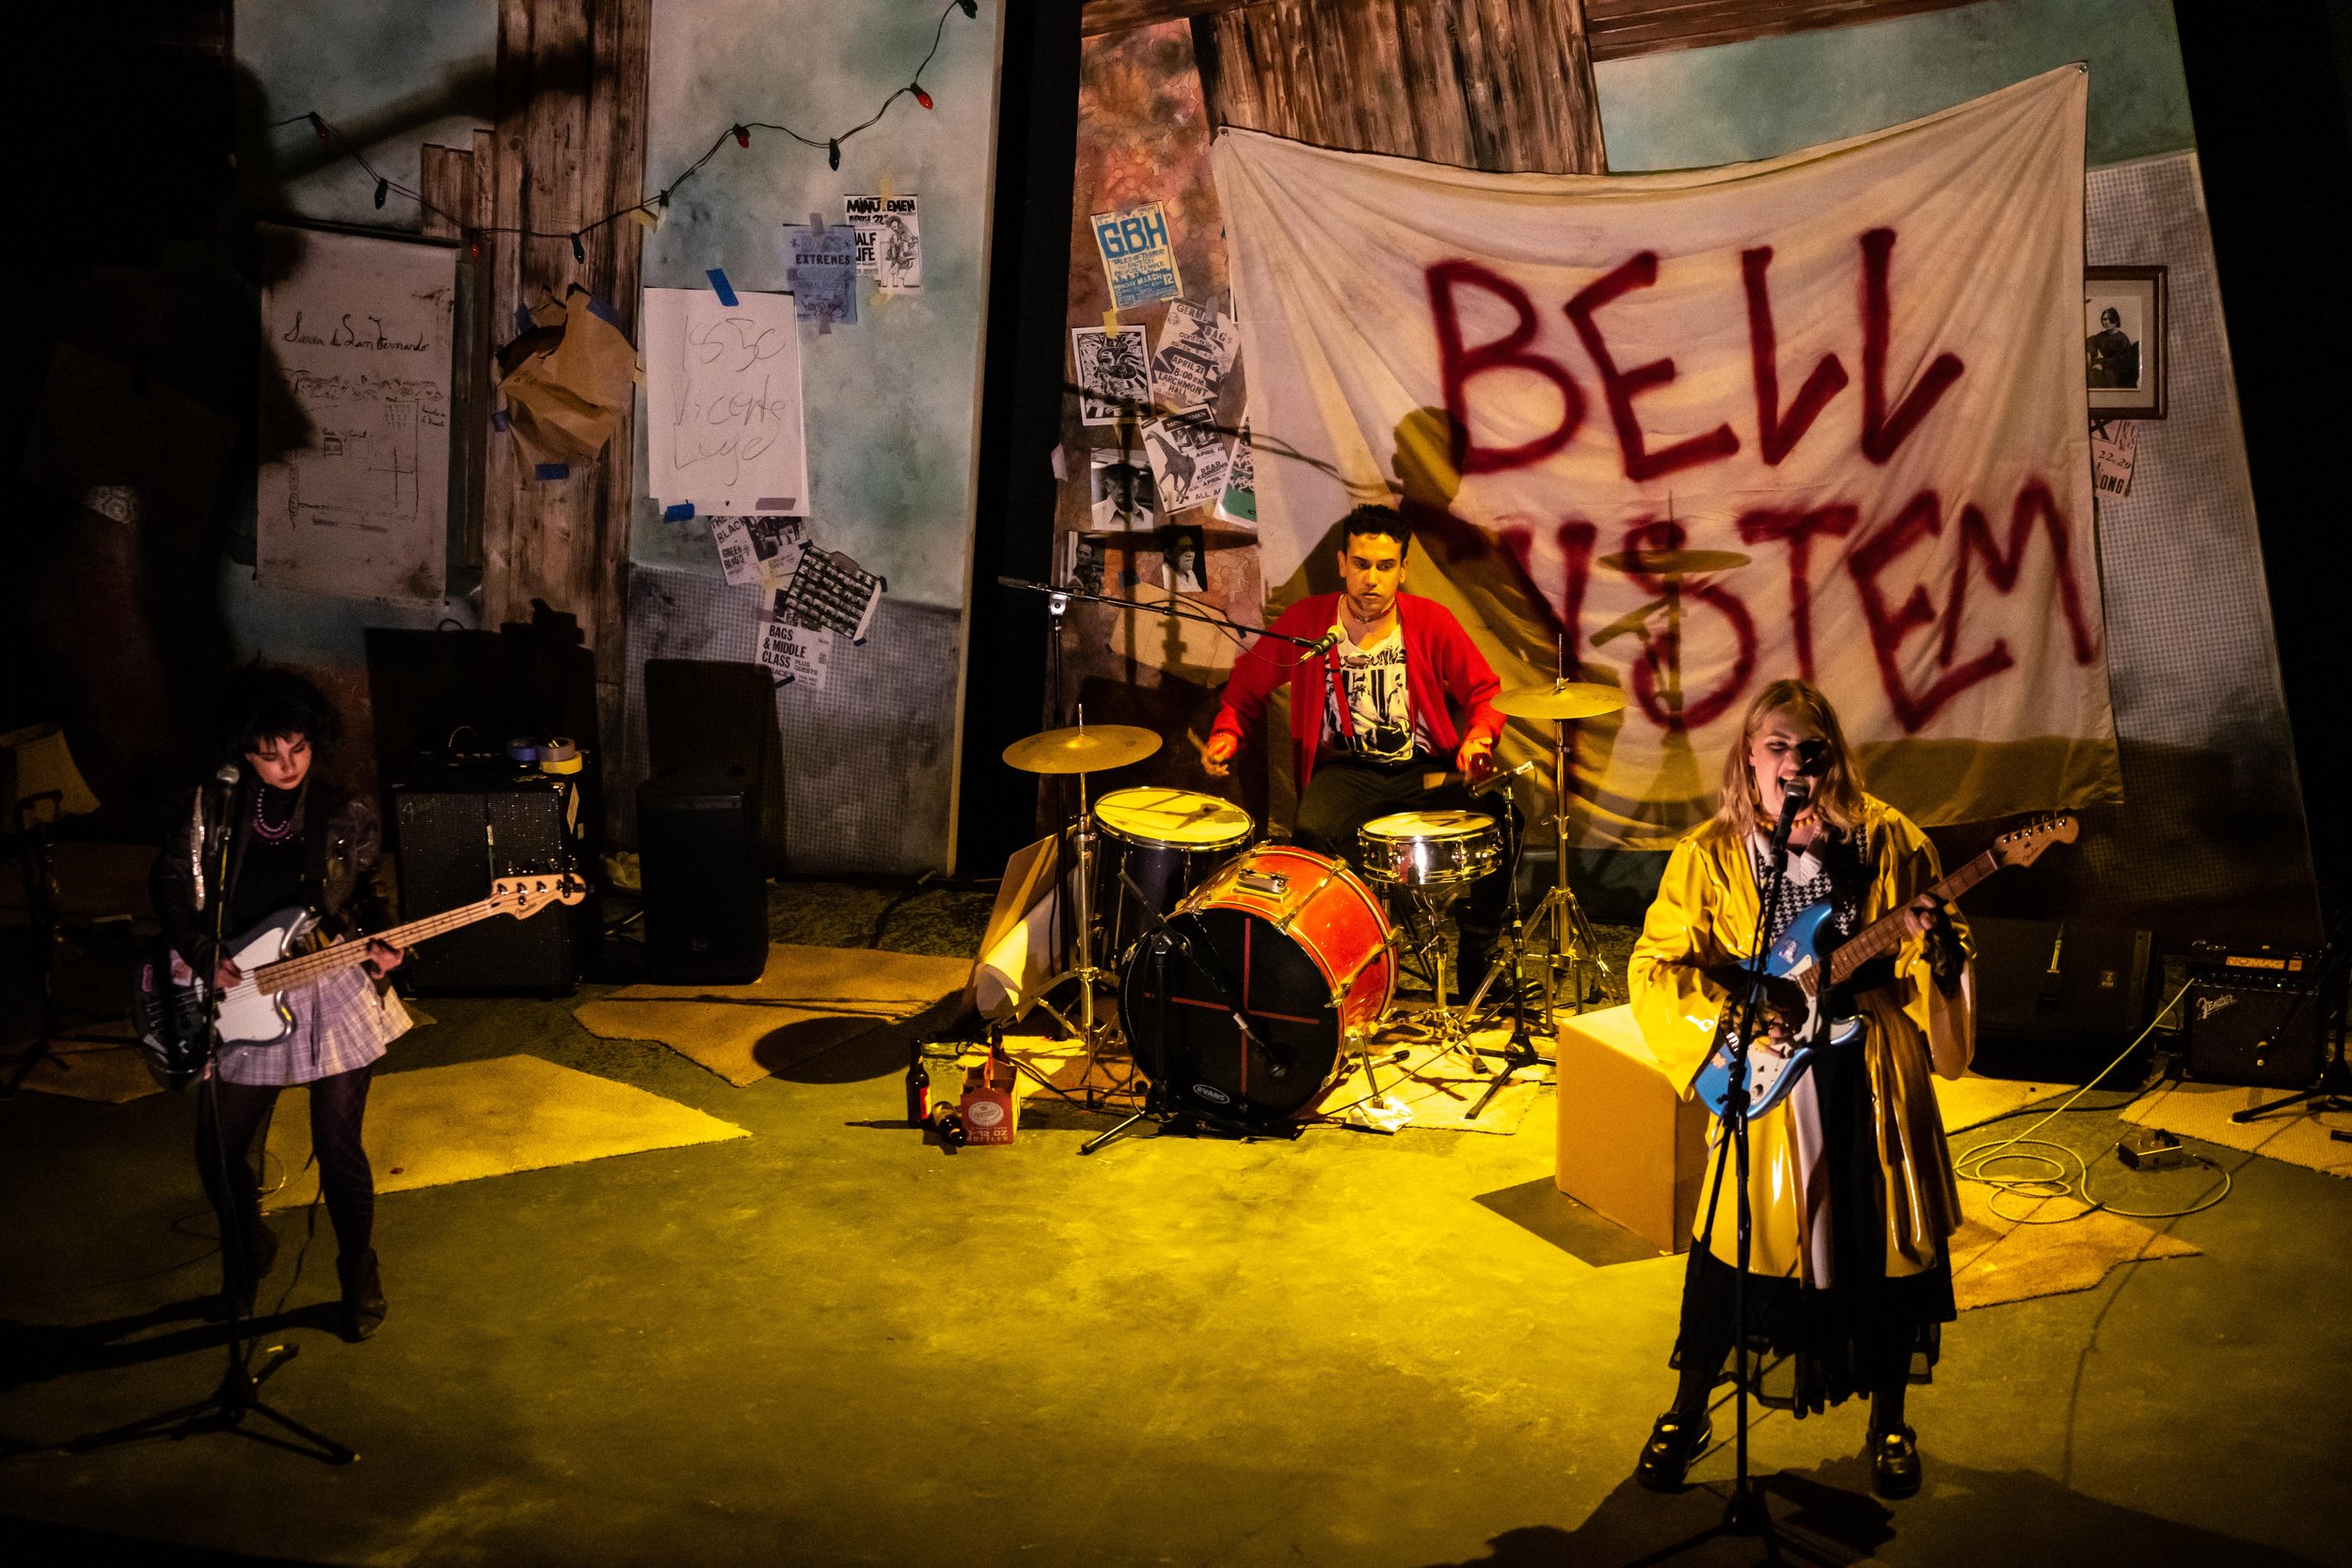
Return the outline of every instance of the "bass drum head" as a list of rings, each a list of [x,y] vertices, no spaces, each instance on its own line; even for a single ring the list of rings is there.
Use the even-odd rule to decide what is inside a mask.
[[[1137,944],[1121,980],[1122,1021],[1136,1064],[1177,1108],[1269,1132],[1286,1125],[1323,1093],[1342,1057],[1343,1022],[1330,999],[1330,985],[1305,950],[1263,917],[1229,908],[1210,908],[1171,916],[1168,924],[1212,959],[1233,991],[1230,1005],[1218,981],[1202,973],[1184,949],[1155,935]],[[1235,1006],[1247,1013],[1256,1038],[1246,1046],[1231,1014]]]

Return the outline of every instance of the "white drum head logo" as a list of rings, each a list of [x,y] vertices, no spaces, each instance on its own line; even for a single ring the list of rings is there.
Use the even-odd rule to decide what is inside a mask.
[[[1193,1092],[1201,1098],[1221,1105],[1230,1103],[1230,1096],[1216,1087],[1203,1084],[1196,1084],[1193,1087]]]
[[[1005,1114],[1003,1106],[992,1101],[978,1101],[964,1108],[963,1114],[967,1121],[975,1126],[982,1128],[993,1128],[1002,1122]]]

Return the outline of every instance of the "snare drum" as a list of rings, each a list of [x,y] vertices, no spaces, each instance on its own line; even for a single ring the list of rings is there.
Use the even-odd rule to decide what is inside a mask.
[[[1393,931],[1376,897],[1345,863],[1290,846],[1263,845],[1229,861],[1179,904],[1168,922],[1190,947],[1155,936],[1138,943],[1123,968],[1121,1018],[1136,1066],[1177,1105],[1249,1128],[1275,1131],[1317,1101],[1340,1071],[1349,1035],[1368,1029],[1391,1004],[1394,983]],[[1246,1042],[1232,1015],[1237,1010],[1248,1020],[1252,1037]]]
[[[1150,928],[1126,883],[1129,879],[1141,890],[1144,906],[1164,916],[1218,863],[1241,848],[1253,836],[1254,819],[1239,806],[1213,796],[1172,788],[1135,787],[1107,793],[1096,801],[1092,816],[1104,841],[1099,852],[1096,903],[1106,954],[1116,956],[1134,944]]]
[[[1375,881],[1409,887],[1456,887],[1469,884],[1495,870],[1501,860],[1500,833],[1494,819],[1475,812],[1450,810],[1397,813],[1368,821],[1359,832],[1359,849],[1364,876]]]

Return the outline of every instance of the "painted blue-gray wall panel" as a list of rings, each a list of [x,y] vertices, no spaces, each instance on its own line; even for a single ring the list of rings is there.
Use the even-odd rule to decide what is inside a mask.
[[[236,5],[233,24],[238,62],[257,79],[263,124],[312,111],[357,135],[370,163],[393,181],[419,190],[420,149],[425,142],[468,149],[474,129],[492,124],[497,28],[497,0],[270,0]],[[284,184],[291,212],[317,219],[414,230],[421,227],[418,205],[394,194],[380,212],[373,206],[374,182],[347,159],[338,156]],[[310,125],[297,123],[266,134],[267,148],[287,165],[308,165],[323,152]]]
[[[908,605],[885,595],[866,645],[837,644],[826,690],[795,684],[779,689],[776,700],[785,754],[788,857],[792,870],[915,873],[947,866],[950,818],[946,810],[955,768],[955,647],[961,633],[961,610]],[[626,711],[621,742],[607,779],[609,816],[624,840],[634,842],[634,790],[648,771],[644,707],[644,663],[661,657],[752,661],[760,590],[729,585],[703,575],[639,565],[631,572],[627,617],[629,640]]]
[[[949,13],[936,57],[921,75],[934,110],[901,97],[880,123],[843,145],[841,169],[830,170],[823,147],[805,148],[774,132],[755,132],[749,150],[729,142],[674,197],[662,228],[645,241],[644,280],[647,287],[707,288],[706,269],[723,267],[738,291],[783,291],[787,285],[787,223],[841,222],[844,195],[886,191],[921,197],[923,292],[882,299],[862,282],[858,325],[802,336],[813,536],[887,578],[895,600],[961,609],[968,571],[1000,6],[983,0],[977,21]],[[707,150],[712,137],[736,119],[786,123],[818,137],[857,123],[908,79],[932,40],[946,0],[657,0],[652,45],[646,188],[651,193]],[[633,561],[717,576],[707,525],[664,525],[652,502],[639,499],[632,534]]]
[[[1610,169],[1616,172],[1697,167],[1765,158],[1903,122],[2070,62],[2086,60],[2091,66],[2086,148],[2093,166],[2193,147],[2195,141],[2175,27],[2169,0],[1982,0],[1978,5],[1879,22],[1603,62],[1594,68]]]

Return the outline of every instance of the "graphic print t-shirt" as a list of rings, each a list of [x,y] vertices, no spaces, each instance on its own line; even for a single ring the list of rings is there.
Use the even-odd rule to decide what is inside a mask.
[[[1382,761],[1406,761],[1415,754],[1419,738],[1413,728],[1407,697],[1406,652],[1400,625],[1392,626],[1386,638],[1370,648],[1359,648],[1345,638],[1328,657],[1335,660],[1342,678],[1327,688],[1324,750]],[[1343,725],[1338,705],[1343,699],[1349,708]]]

